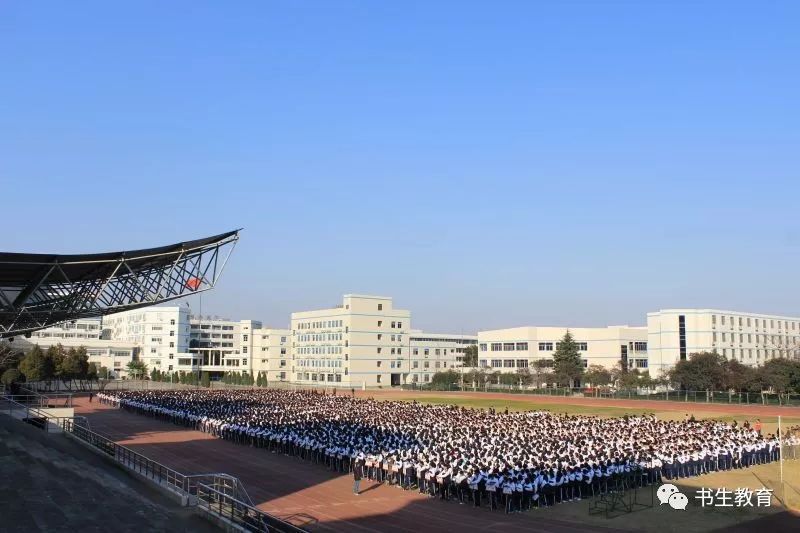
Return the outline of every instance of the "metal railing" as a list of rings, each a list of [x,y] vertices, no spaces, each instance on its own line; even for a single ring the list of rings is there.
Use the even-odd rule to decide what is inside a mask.
[[[249,531],[299,533],[305,530],[255,508],[241,481],[234,476],[222,473],[187,475],[170,468],[124,446],[118,444],[107,437],[76,424],[70,419],[64,419],[62,425],[64,431],[94,447],[124,466],[165,488],[179,495],[187,498],[187,502]]]
[[[285,533],[302,533],[306,530],[272,516],[209,485],[198,483],[197,488],[197,506],[203,509],[250,531],[268,533],[276,532]]]
[[[89,420],[84,416],[78,416],[66,417],[54,416],[43,410],[42,408],[17,401],[14,396],[4,396],[0,398],[2,405],[1,411],[6,412],[13,417],[15,413],[19,413],[22,420],[43,429],[46,433],[54,429],[61,430],[67,421],[79,427],[82,425],[89,428]],[[80,423],[76,425],[76,421]]]

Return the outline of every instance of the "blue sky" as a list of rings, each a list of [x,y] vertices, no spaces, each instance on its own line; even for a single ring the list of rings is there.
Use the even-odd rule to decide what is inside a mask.
[[[793,2],[363,2],[5,2],[0,5],[0,175],[5,223],[0,250],[36,252],[89,252],[160,245],[243,227],[242,239],[218,288],[203,298],[203,312],[285,326],[289,312],[335,305],[346,292],[393,295],[397,306],[412,310],[413,327],[455,333],[518,325],[568,325],[643,324],[646,311],[669,307],[710,307],[798,315],[797,265],[800,258],[800,97],[800,4]]]

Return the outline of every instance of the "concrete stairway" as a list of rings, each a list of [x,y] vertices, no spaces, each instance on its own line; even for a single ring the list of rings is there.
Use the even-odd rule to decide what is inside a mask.
[[[4,416],[0,416],[0,500],[3,510],[0,514],[0,532],[96,532],[189,531],[195,532],[218,531],[216,527],[199,516],[190,508],[181,507],[138,480],[62,435],[47,435],[39,429]]]

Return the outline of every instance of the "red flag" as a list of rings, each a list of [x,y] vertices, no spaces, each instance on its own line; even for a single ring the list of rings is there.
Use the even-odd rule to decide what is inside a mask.
[[[186,286],[193,291],[198,289],[201,284],[201,279],[200,279],[196,277],[192,277],[187,280]]]

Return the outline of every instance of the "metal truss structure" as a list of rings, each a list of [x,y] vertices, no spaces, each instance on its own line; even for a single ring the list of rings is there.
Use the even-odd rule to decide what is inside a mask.
[[[85,255],[63,255],[0,253],[0,338],[29,333],[59,323],[80,318],[94,317],[152,305],[208,290],[215,286],[239,238],[239,229],[215,236],[152,249]]]

